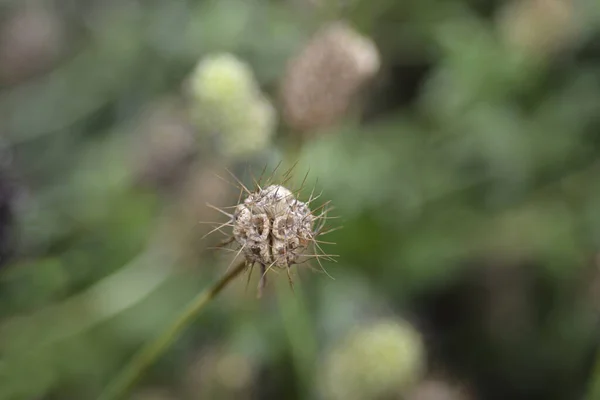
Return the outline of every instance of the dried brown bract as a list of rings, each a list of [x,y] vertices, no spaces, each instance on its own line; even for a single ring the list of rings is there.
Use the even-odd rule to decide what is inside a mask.
[[[283,186],[291,177],[293,167],[284,174],[284,182],[280,185],[272,183],[273,177],[269,178],[264,186],[260,186],[262,178],[255,182],[255,188],[250,190],[234,177],[241,192],[238,204],[230,208],[235,209],[231,214],[222,209],[210,206],[229,217],[228,221],[218,226],[210,232],[221,231],[226,227],[232,227],[232,234],[217,247],[224,248],[231,244],[237,245],[236,255],[243,254],[249,269],[249,278],[255,263],[260,266],[261,275],[259,285],[259,298],[266,283],[266,273],[272,270],[285,269],[292,289],[293,285],[290,269],[294,265],[305,263],[315,258],[325,273],[320,259],[333,261],[336,256],[325,254],[319,243],[331,243],[322,241],[317,238],[338,228],[324,231],[326,221],[335,217],[328,217],[328,213],[331,209],[328,202],[314,210],[310,210],[310,204],[321,196],[314,196],[314,187],[306,203],[297,199],[298,195],[304,187],[305,178],[300,188],[294,192]]]

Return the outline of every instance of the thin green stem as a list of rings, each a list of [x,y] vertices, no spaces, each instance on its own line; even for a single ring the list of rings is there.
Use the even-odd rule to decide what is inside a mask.
[[[144,345],[120,374],[113,380],[99,398],[99,400],[116,400],[124,397],[128,390],[130,390],[146,369],[154,363],[169,347],[179,336],[182,332],[213,298],[214,298],[236,277],[245,269],[245,261],[242,261],[222,277],[209,288],[200,293],[197,297],[193,299],[190,303],[165,331],[160,334],[156,339]]]

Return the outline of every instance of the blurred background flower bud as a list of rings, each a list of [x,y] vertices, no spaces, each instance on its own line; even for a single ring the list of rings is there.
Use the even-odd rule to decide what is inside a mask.
[[[65,41],[64,25],[53,11],[48,7],[28,4],[14,11],[6,20],[0,28],[0,85],[13,85],[32,76],[49,70],[58,59],[63,52]]]
[[[475,400],[473,396],[468,389],[460,385],[440,379],[426,379],[419,383],[409,394],[406,399],[409,400]]]
[[[327,25],[317,32],[300,53],[290,60],[281,88],[281,98],[283,109],[283,116],[287,124],[298,131],[308,131],[326,127],[339,121],[345,114],[362,85],[376,74],[380,67],[379,53],[373,42],[356,31],[344,22],[334,22]]]
[[[324,365],[322,390],[325,398],[333,400],[360,400],[379,399],[406,393],[417,382],[424,370],[425,364],[425,350],[419,333],[406,322],[383,321],[372,325],[360,328],[348,337],[327,356]]]
[[[275,131],[277,120],[275,110],[267,98],[263,95],[252,71],[248,65],[230,54],[216,54],[207,57],[200,61],[189,80],[188,94],[191,101],[191,116],[194,123],[203,136],[214,135],[221,154],[233,157],[250,155],[267,147]]]
[[[379,53],[374,43],[343,22],[332,22],[317,32],[300,53],[290,60],[281,88],[281,97],[284,119],[289,126],[300,131],[308,131],[326,127],[339,121],[347,111],[360,88],[379,71],[380,63]]]
[[[163,187],[169,187],[174,183],[180,181],[185,174],[185,169],[193,159],[197,149],[194,130],[187,117],[184,106],[178,98],[165,98],[150,105],[143,113],[138,127],[139,131],[136,140],[134,163],[137,178],[139,182],[145,185]]]
[[[498,23],[501,37],[510,46],[533,57],[544,57],[553,55],[568,47],[576,37],[577,31],[577,21],[575,17],[575,6],[572,0],[514,0],[505,5],[499,15]]]

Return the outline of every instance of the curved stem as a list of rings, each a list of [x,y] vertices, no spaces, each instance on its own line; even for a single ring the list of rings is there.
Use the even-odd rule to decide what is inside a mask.
[[[125,368],[109,385],[99,398],[99,400],[115,400],[123,397],[141,376],[147,368],[157,360],[179,336],[181,333],[212,299],[218,295],[229,283],[245,269],[245,261],[242,261],[223,276],[209,288],[200,293],[197,297],[193,299],[180,315],[176,318],[170,326],[154,340],[144,345]]]

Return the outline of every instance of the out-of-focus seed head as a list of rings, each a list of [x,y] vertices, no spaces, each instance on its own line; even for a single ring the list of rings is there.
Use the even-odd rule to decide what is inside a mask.
[[[323,384],[322,388],[324,397],[331,400],[366,400],[396,397],[407,393],[420,378],[424,370],[424,346],[418,332],[405,322],[383,321],[370,326],[361,328],[348,336],[342,343],[329,354],[324,363]]]
[[[25,5],[13,13],[8,20],[0,29],[0,83],[9,84],[16,84],[37,74],[46,71],[51,68],[63,52],[65,43],[65,33],[61,22],[55,13],[48,7],[33,5]]]
[[[374,43],[343,22],[332,22],[317,32],[297,56],[290,60],[281,88],[281,97],[284,119],[291,127],[300,131],[313,130],[326,127],[337,122],[345,114],[361,87],[378,72],[380,65],[379,53]]]
[[[193,72],[188,82],[187,90],[190,101],[190,111],[193,122],[203,136],[214,135],[219,143],[219,150],[223,155],[235,157],[247,155],[264,149],[270,142],[275,130],[277,121],[275,110],[269,101],[261,92],[259,86],[251,69],[248,65],[230,54],[214,54],[201,60]]]
[[[232,236],[221,245],[228,245],[233,243],[239,246],[237,254],[243,254],[248,266],[259,265],[262,273],[258,295],[266,282],[265,275],[271,268],[286,269],[291,284],[290,267],[296,264],[301,264],[315,258],[321,267],[320,259],[333,261],[332,255],[323,254],[317,236],[327,233],[323,231],[329,210],[326,203],[315,210],[310,209],[310,203],[320,196],[314,196],[314,189],[308,201],[304,202],[297,199],[297,194],[282,185],[268,183],[263,187],[256,181],[256,188],[251,191],[244,186],[239,187],[245,193],[245,197],[235,206],[232,214],[215,207],[221,213],[229,216],[230,220],[217,227],[212,231],[220,230],[227,226],[232,228]],[[310,248],[314,249],[313,254],[307,254]]]
[[[575,17],[575,6],[572,0],[514,0],[502,8],[498,19],[498,24],[501,36],[506,43],[516,50],[534,57],[544,57],[552,55],[570,45],[577,34],[577,21]]]

